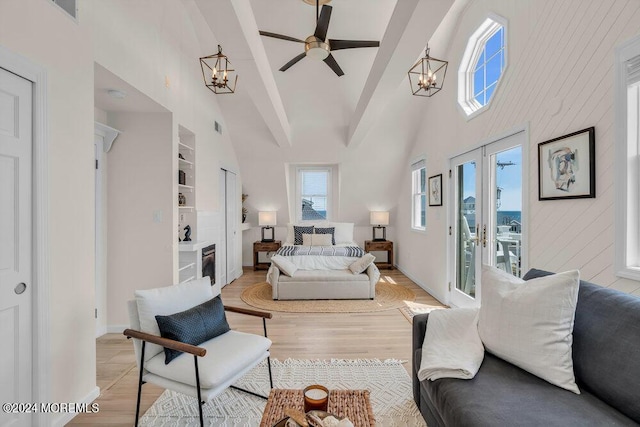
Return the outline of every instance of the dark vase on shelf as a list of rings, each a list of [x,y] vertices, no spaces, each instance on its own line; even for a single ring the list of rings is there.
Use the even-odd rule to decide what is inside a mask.
[[[242,223],[245,223],[246,217],[247,216],[244,212],[242,215]]]

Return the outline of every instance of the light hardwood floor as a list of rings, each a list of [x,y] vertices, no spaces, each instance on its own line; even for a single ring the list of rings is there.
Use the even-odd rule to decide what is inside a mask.
[[[268,334],[273,343],[271,350],[272,357],[281,360],[288,358],[306,359],[357,358],[399,359],[406,360],[405,367],[409,371],[411,362],[411,326],[398,309],[374,313],[289,313],[273,312],[273,318],[267,321]],[[81,414],[69,424],[78,426],[87,425],[130,426],[134,423],[137,388],[137,372],[132,343],[120,334],[108,334],[97,339],[97,382],[102,394],[96,401],[100,406],[100,412],[95,414]],[[239,297],[246,287],[264,280],[265,272],[246,269],[241,277],[222,290],[224,304],[248,307]],[[397,270],[381,270],[381,279],[394,282],[413,290],[416,295],[416,302],[440,306],[439,302]],[[232,328],[247,332],[262,334],[262,323],[260,319],[227,312],[228,320]],[[149,408],[164,389],[146,383],[142,388],[141,415]]]

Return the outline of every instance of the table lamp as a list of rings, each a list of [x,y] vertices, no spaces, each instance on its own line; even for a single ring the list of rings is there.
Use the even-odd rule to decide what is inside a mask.
[[[273,226],[277,225],[276,216],[277,212],[273,211],[260,211],[258,220],[261,227],[262,225],[262,242],[274,242],[274,230]],[[265,238],[265,230],[270,231],[270,237],[267,235]]]
[[[370,211],[370,224],[373,225],[373,241],[386,241],[386,227],[383,226],[389,225],[389,211]],[[382,238],[376,236],[376,230],[382,229]]]

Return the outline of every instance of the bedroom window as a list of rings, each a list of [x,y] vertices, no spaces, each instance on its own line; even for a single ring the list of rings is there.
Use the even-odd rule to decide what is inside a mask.
[[[416,230],[426,231],[426,163],[425,158],[411,164],[412,176],[412,228]]]
[[[616,48],[615,114],[616,120],[616,214],[615,237],[615,267],[618,276],[636,280],[640,280],[640,37],[636,37]]]
[[[297,169],[297,217],[299,221],[310,221],[327,220],[331,218],[331,201],[332,171],[332,167],[301,167]]]
[[[467,117],[471,118],[488,107],[506,67],[506,20],[497,16],[493,15],[484,21],[481,25],[470,37],[459,68],[458,91],[458,102]]]

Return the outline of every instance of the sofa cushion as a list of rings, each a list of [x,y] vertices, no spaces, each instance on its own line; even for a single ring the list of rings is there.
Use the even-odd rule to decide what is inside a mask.
[[[574,370],[578,384],[582,390],[588,390],[640,424],[640,363],[636,362],[640,359],[640,298],[611,289],[606,288],[581,280],[575,318],[573,350]],[[525,280],[552,274],[541,270],[532,269],[524,276]]]
[[[230,328],[226,318],[223,303],[219,294],[215,298],[184,311],[169,315],[155,315],[162,337],[188,344],[196,346],[211,339],[228,332]],[[165,363],[168,364],[183,352],[165,347]]]
[[[297,266],[285,257],[279,255],[275,255],[271,257],[271,261],[281,272],[290,277],[294,275],[297,270]]]
[[[592,426],[615,425],[626,426],[636,425],[634,421],[605,403],[589,392],[584,391],[579,395],[551,385],[545,381],[487,352],[479,373],[471,380],[449,379],[441,379],[434,381],[421,381],[421,398],[428,397],[436,408],[438,417],[444,421],[443,425],[460,426]],[[422,352],[418,348],[416,356],[420,362]]]
[[[197,358],[200,378],[200,384],[203,389],[214,388],[223,384],[239,372],[251,365],[257,360],[265,356],[272,343],[269,339],[259,335],[245,333],[232,330],[199,345],[207,350],[206,356]],[[196,386],[194,359],[191,354],[182,354],[168,365],[165,364],[163,354],[158,354],[145,364],[145,369],[156,375],[192,386]]]
[[[365,271],[375,260],[375,256],[369,253],[367,253],[360,258],[355,261],[351,264],[350,263],[349,269],[355,274],[359,274]]]
[[[302,281],[307,282],[328,282],[326,281],[359,282],[364,281],[369,282],[369,277],[365,274],[354,275],[350,270],[298,270],[294,277],[280,276],[279,279],[280,282],[298,282]]]
[[[572,357],[572,334],[579,282],[579,272],[573,271],[539,278],[527,282],[495,267],[483,265],[482,270],[481,308],[478,324],[478,332],[487,351],[553,384],[579,394],[574,375]]]
[[[294,235],[294,239],[293,243],[296,245],[302,245],[303,243],[303,239],[302,235],[305,234],[313,234],[313,232],[314,226],[293,226]]]

